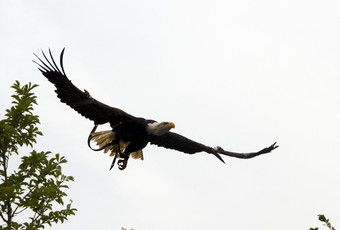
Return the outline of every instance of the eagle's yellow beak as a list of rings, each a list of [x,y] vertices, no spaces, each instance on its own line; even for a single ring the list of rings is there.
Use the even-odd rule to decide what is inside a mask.
[[[175,128],[175,124],[173,122],[169,122],[168,125],[170,128]]]

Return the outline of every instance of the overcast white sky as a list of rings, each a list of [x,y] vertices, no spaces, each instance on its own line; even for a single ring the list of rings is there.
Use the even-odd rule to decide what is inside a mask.
[[[317,215],[323,213],[340,229],[340,149],[339,145],[340,115],[340,1],[291,0],[189,1],[184,0],[158,1],[103,0],[85,1],[2,0],[0,4],[0,77],[1,115],[10,105],[11,85],[18,79],[22,84],[30,82],[41,85],[35,90],[39,103],[35,111],[40,116],[43,135],[34,148],[39,151],[48,150],[65,155],[69,162],[64,168],[65,173],[76,177],[67,192],[78,212],[65,223],[46,229],[108,229],[133,228],[137,230],[210,229],[253,229],[266,230],[307,229],[318,225]],[[162,121],[173,121],[176,125],[175,131],[195,140],[211,146],[219,145],[228,150],[244,152],[259,150],[277,141],[280,147],[270,154],[247,160],[225,158],[225,166],[213,156],[202,153],[191,155],[152,146],[145,147],[145,161],[130,160],[126,171],[108,170],[112,159],[102,153],[90,151],[85,142],[93,124],[60,102],[53,91],[54,87],[40,74],[32,60],[33,54],[50,48],[57,57],[62,48],[66,47],[64,65],[69,78],[81,89],[86,89],[97,99],[134,115]]]

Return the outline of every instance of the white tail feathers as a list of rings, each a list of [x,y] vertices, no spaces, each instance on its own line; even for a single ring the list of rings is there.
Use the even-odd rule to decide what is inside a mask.
[[[118,151],[118,144],[110,145],[107,144],[109,144],[113,141],[115,140],[115,134],[113,131],[109,130],[105,131],[95,132],[91,134],[92,139],[91,140],[95,141],[99,148],[103,148],[104,146],[108,145],[108,146],[104,148],[104,153],[106,153],[110,151],[110,156],[114,156],[117,152],[117,157],[120,158]],[[143,154],[142,150],[137,150],[139,151],[133,152],[129,155],[134,159],[139,159],[144,160]],[[124,154],[126,147],[131,143],[129,142],[123,142],[121,139],[119,143],[120,147],[120,152]]]
[[[112,142],[115,138],[115,133],[111,131],[102,131],[98,132],[92,133],[91,134],[92,139],[91,140],[95,141],[97,145],[101,148],[102,148],[106,145]],[[104,149],[104,153],[107,153],[112,146],[109,146]]]

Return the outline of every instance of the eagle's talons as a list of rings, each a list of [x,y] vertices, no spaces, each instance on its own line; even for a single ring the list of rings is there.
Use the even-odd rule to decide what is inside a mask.
[[[120,170],[124,170],[126,168],[127,164],[129,158],[125,158],[118,160],[117,165],[118,163],[118,167]]]

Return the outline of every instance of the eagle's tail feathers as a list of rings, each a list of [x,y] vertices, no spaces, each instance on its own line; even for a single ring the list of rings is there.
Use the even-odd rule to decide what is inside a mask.
[[[95,132],[91,133],[91,140],[95,141],[96,143],[99,147],[99,149],[103,148],[104,149],[104,153],[106,153],[110,152],[109,156],[114,156],[118,153],[117,157],[120,158],[118,148],[118,144],[114,144],[110,145],[111,142],[112,144],[115,140],[115,132],[114,132],[110,130],[106,130],[108,131],[103,131]],[[144,159],[142,150],[137,150],[139,151],[133,152],[129,155],[134,159],[139,159],[143,160]],[[119,144],[120,148],[120,152],[124,154],[125,150],[130,143],[131,142],[126,142],[120,141]]]

